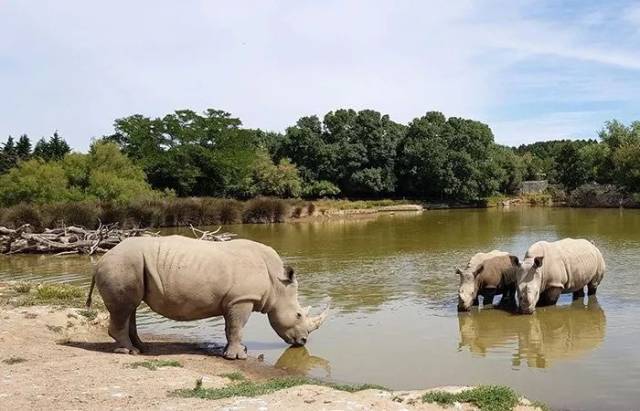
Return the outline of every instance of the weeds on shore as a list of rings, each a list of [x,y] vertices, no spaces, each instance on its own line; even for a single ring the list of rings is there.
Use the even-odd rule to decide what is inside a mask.
[[[49,305],[63,307],[71,307],[84,308],[86,293],[84,289],[80,287],[68,284],[47,284],[20,283],[13,285],[9,285],[5,287],[0,287],[0,305],[5,304],[17,306]],[[84,310],[79,314],[86,317],[90,320],[95,319],[96,313],[92,315],[93,310]],[[103,303],[98,296],[95,300],[95,306],[99,306]]]
[[[161,367],[177,367],[181,368],[182,364],[178,361],[174,360],[161,360],[155,359],[153,360],[141,361],[128,364],[127,366],[134,369],[142,367],[154,371]]]
[[[244,379],[230,385],[219,388],[203,388],[201,379],[196,380],[195,388],[191,389],[181,389],[170,392],[170,395],[181,397],[209,399],[213,400],[240,396],[245,397],[254,397],[301,385],[317,385],[324,386],[343,391],[354,392],[371,389],[389,390],[381,386],[368,384],[356,385],[340,384],[330,383],[304,377],[282,377],[260,382],[256,382]]]
[[[475,404],[481,411],[510,411],[519,404],[519,397],[511,388],[503,386],[479,386],[457,393],[451,393],[443,391],[433,391],[425,393],[422,398],[422,402],[436,403],[443,405],[451,405],[455,402]]]
[[[27,359],[20,357],[15,357],[13,356],[2,360],[2,363],[9,365],[12,365],[22,363],[27,361]]]
[[[242,373],[238,372],[231,372],[229,373],[225,373],[218,376],[223,377],[230,379],[232,381],[242,381],[246,380],[246,378]]]
[[[19,283],[14,286],[13,289],[17,292],[22,294],[27,293],[29,293],[32,287],[33,286],[29,283],[26,283],[22,282],[24,283]]]
[[[84,293],[82,289],[78,287],[66,284],[44,284],[36,287],[36,297],[44,302],[48,301],[67,300],[71,300],[84,297]]]
[[[123,228],[140,227],[187,226],[191,224],[198,226],[244,223],[267,223],[282,222],[289,218],[296,218],[313,215],[316,210],[331,210],[368,209],[409,203],[405,200],[379,200],[353,201],[345,199],[339,200],[319,200],[310,202],[299,199],[286,199],[270,197],[259,197],[246,201],[240,201],[232,199],[204,197],[172,198],[168,197],[163,199],[135,200],[124,204],[88,200],[80,202],[63,202],[44,204],[21,203],[11,207],[0,208],[0,225],[15,228],[23,224],[30,224],[37,233],[46,227],[69,226],[74,225],[95,229],[100,221],[106,224],[117,223]]]
[[[95,320],[98,314],[98,311],[93,309],[84,309],[78,311],[78,314],[84,317],[88,320],[91,321]]]

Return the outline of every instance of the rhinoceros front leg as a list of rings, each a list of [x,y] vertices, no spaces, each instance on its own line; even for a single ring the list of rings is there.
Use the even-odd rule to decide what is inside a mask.
[[[248,320],[253,308],[253,303],[244,302],[234,304],[227,309],[224,315],[225,321],[225,331],[227,340],[227,344],[224,351],[224,357],[228,359],[247,359],[247,349],[242,343],[242,330]]]

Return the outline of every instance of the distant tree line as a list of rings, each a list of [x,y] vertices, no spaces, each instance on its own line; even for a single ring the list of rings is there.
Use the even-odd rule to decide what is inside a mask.
[[[616,121],[607,122],[596,140],[559,140],[539,142],[514,148],[498,145],[489,126],[474,120],[445,116],[438,112],[429,112],[404,125],[374,110],[339,109],[323,116],[304,116],[282,133],[243,128],[240,120],[223,111],[210,109],[202,113],[183,109],[157,118],[135,115],[115,120],[114,133],[94,141],[88,154],[73,153],[63,138],[56,133],[48,139],[40,139],[34,146],[26,135],[7,139],[0,151],[0,205],[12,205],[21,202],[41,203],[95,198],[105,201],[127,201],[133,198],[162,195],[228,197],[244,199],[260,196],[319,198],[338,196],[357,198],[399,197],[448,202],[473,202],[498,194],[516,194],[523,180],[546,179],[570,192],[587,183],[614,185],[625,193],[640,193],[640,121],[625,125]]]

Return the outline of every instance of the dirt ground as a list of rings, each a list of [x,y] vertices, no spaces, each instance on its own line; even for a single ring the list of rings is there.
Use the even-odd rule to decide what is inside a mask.
[[[19,410],[44,409],[77,410],[159,409],[163,410],[202,409],[245,410],[369,410],[443,410],[438,405],[424,404],[418,399],[425,391],[391,392],[372,390],[349,393],[322,386],[303,385],[254,398],[238,397],[213,401],[204,399],[180,398],[168,395],[173,389],[193,388],[197,379],[202,378],[204,388],[222,387],[234,382],[220,374],[239,372],[250,379],[267,379],[271,377],[284,376],[284,372],[254,359],[243,361],[228,361],[201,350],[197,345],[164,340],[143,334],[141,338],[148,344],[144,355],[134,356],[112,353],[113,345],[106,331],[106,312],[91,320],[79,314],[81,310],[70,308],[56,308],[45,306],[20,307],[0,306],[0,408]],[[131,367],[132,363],[154,359],[178,361],[183,367],[162,367],[155,370]],[[467,405],[457,404],[449,408],[459,410],[474,409]],[[534,409],[528,406],[519,406],[518,410]]]

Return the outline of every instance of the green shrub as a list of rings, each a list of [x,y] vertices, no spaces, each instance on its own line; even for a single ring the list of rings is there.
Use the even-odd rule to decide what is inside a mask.
[[[287,214],[287,206],[285,201],[278,199],[261,197],[248,201],[242,215],[242,221],[245,223],[274,223],[283,222]]]
[[[307,184],[303,187],[302,192],[302,196],[305,198],[312,198],[335,197],[340,193],[340,189],[334,184],[330,182],[325,180],[319,181],[314,181]]]
[[[10,169],[7,173],[0,176],[0,204],[7,206],[15,205],[22,202],[42,204],[60,201],[67,201],[73,199],[72,194],[68,187],[68,181],[61,165],[57,162],[44,162],[38,159],[21,162],[17,167]]]

